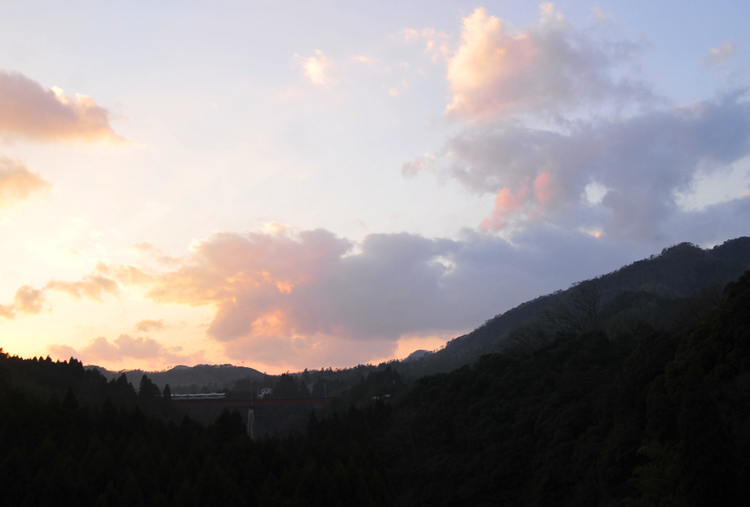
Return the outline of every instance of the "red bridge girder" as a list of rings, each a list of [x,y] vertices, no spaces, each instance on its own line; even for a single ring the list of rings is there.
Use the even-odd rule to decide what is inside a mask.
[[[198,399],[194,400],[173,400],[173,404],[177,407],[244,407],[251,408],[263,406],[280,405],[289,405],[308,404],[312,405],[319,404],[324,404],[335,399],[346,400],[346,398],[334,398],[329,397],[325,398],[308,398],[286,399],[255,399],[233,400],[202,400]]]

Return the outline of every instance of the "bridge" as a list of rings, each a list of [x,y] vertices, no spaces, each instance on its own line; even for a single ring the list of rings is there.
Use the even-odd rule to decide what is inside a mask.
[[[345,400],[346,398],[337,397],[313,398],[275,399],[227,399],[205,398],[172,398],[173,404],[178,407],[247,407],[251,408],[256,407],[277,405],[306,404],[316,405],[323,404],[335,399],[340,399]]]
[[[248,409],[248,415],[247,432],[252,440],[254,437],[254,407],[286,405],[299,405],[303,404],[314,405],[321,405],[333,400],[345,400],[348,398],[342,397],[306,398],[278,399],[224,399],[226,398],[210,395],[173,395],[172,400],[175,407],[185,408],[202,407],[239,407]]]

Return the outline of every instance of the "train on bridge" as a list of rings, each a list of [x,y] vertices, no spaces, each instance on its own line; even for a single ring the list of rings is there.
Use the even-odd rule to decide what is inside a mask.
[[[212,400],[222,400],[226,399],[226,393],[192,393],[190,394],[171,394],[171,400],[179,402],[189,401]]]

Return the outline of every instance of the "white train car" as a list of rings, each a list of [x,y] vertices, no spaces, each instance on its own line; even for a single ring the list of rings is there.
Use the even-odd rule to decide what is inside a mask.
[[[226,398],[226,393],[192,393],[190,394],[172,394],[171,397],[173,401],[182,401],[205,400],[222,400]]]

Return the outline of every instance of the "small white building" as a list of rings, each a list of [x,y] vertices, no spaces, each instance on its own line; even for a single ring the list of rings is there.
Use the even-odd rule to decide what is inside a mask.
[[[266,387],[261,389],[259,394],[257,398],[259,399],[263,399],[268,396],[272,394],[272,388],[271,388]]]

